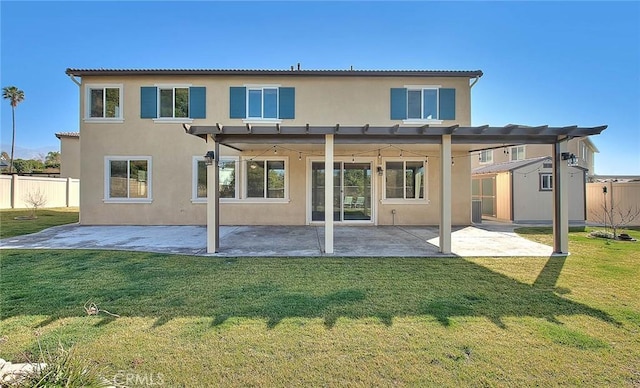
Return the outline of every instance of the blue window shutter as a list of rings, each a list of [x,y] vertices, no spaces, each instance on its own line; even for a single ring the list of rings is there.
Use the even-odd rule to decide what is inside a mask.
[[[391,88],[390,97],[390,111],[392,120],[401,120],[407,118],[407,88]]]
[[[230,87],[230,118],[246,118],[246,87]]]
[[[141,118],[157,118],[157,87],[141,87]]]
[[[279,87],[279,119],[295,119],[295,88],[291,87]]]
[[[190,118],[197,119],[206,118],[206,87],[189,87],[189,114]]]
[[[455,114],[456,101],[455,98],[455,89],[451,88],[440,88],[439,91],[439,120],[455,120],[456,115]]]

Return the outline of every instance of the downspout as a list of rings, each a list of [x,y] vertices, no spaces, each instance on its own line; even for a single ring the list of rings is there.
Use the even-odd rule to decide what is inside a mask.
[[[79,88],[79,117],[80,115],[78,131],[80,132],[82,124],[82,120],[80,114],[82,110],[82,93],[81,82],[78,81],[73,74],[67,73],[72,82],[76,84]],[[79,223],[82,224],[83,222],[83,213],[81,210],[79,213]],[[81,143],[82,143],[81,139],[79,139],[80,147],[80,159],[82,160],[82,151]],[[79,202],[83,202],[81,198],[79,198]],[[67,186],[69,189],[69,182],[67,182]]]
[[[72,82],[74,82],[76,85],[80,87],[81,86],[81,82],[78,81],[73,74],[68,74],[68,75]]]
[[[470,89],[479,81],[480,77],[476,76],[478,77],[474,77],[472,83],[470,85]]]

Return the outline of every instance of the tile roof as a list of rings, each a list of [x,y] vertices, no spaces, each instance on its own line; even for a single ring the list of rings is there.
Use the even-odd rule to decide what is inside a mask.
[[[297,76],[407,76],[430,77],[469,77],[474,78],[483,76],[482,70],[367,70],[277,70],[255,69],[102,69],[85,69],[67,68],[65,73],[68,75],[80,76],[91,75],[275,75],[286,76],[290,75]]]
[[[79,137],[79,132],[59,132],[54,134],[59,139],[63,137]]]

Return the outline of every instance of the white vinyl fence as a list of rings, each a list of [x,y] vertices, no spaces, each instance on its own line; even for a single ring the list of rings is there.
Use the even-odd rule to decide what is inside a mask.
[[[29,208],[33,206],[29,203],[38,202],[44,202],[40,207],[46,208],[63,207],[79,207],[79,179],[67,178],[34,177],[14,175],[0,175],[0,208],[5,209],[15,208],[16,209]]]

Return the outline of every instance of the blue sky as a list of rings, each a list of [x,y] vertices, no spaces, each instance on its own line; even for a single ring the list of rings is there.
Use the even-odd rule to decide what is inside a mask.
[[[578,125],[585,126],[610,125],[603,134],[592,139],[601,152],[596,157],[596,174],[640,174],[640,2],[212,2],[18,2],[0,1],[1,23],[0,86],[14,85],[25,91],[26,99],[17,109],[17,149],[25,156],[29,151],[43,152],[60,149],[54,132],[79,130],[78,87],[64,74],[65,68],[187,68],[286,69],[300,61],[303,69],[395,69],[482,70],[485,74],[472,91],[472,124]],[[11,140],[11,108],[3,99],[0,110],[2,150],[9,151]]]

